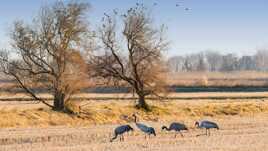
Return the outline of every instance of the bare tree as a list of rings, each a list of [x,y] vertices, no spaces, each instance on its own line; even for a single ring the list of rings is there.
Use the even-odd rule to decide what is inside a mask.
[[[170,58],[169,58],[167,63],[168,65],[169,71],[174,72],[178,72],[183,71],[184,68],[185,58],[181,56],[174,56]]]
[[[241,56],[243,57],[239,58],[238,63],[238,70],[257,70],[256,67],[256,62],[254,61],[254,57],[252,56]]]
[[[260,49],[262,50],[258,50],[254,57],[255,58],[256,66],[257,70],[264,71],[268,71],[268,49]]]
[[[231,53],[223,56],[222,57],[222,62],[221,69],[219,70],[227,72],[230,71],[236,71],[238,66],[238,57],[234,54]]]
[[[124,81],[139,97],[137,107],[148,110],[149,107],[145,100],[145,96],[152,95],[159,96],[159,92],[163,92],[165,87],[165,83],[163,75],[164,67],[163,62],[162,53],[166,48],[168,44],[163,37],[163,27],[160,29],[155,29],[152,23],[152,19],[146,9],[142,4],[137,4],[136,8],[130,8],[126,14],[119,16],[117,11],[110,15],[105,14],[103,20],[103,24],[100,30],[100,40],[105,52],[101,55],[95,58],[96,72],[100,77],[112,79],[118,81]],[[116,25],[119,23],[116,19],[120,19],[122,24]],[[124,29],[120,29],[121,26]]]
[[[44,7],[40,10],[40,14],[34,19],[32,25],[27,25],[20,21],[15,21],[14,28],[11,33],[11,36],[13,51],[2,51],[0,58],[2,70],[5,74],[9,75],[16,80],[18,86],[24,90],[28,94],[35,99],[42,102],[55,110],[59,110],[61,111],[65,109],[65,103],[70,100],[71,96],[82,88],[84,83],[83,79],[87,79],[85,74],[86,66],[84,60],[81,56],[79,51],[81,48],[81,42],[87,36],[88,30],[88,25],[85,14],[89,7],[89,5],[84,3],[71,3],[65,4],[62,2],[58,2],[50,6]],[[38,89],[40,88],[45,89],[50,94],[54,95],[54,103],[50,104],[38,96]]]
[[[190,56],[188,55],[186,56],[185,56],[183,68],[184,71],[188,72],[189,71],[193,71],[193,61],[192,63],[193,60],[191,56],[193,55]]]
[[[202,53],[198,53],[197,55],[197,58],[198,62],[196,66],[196,71],[207,71],[208,67],[207,61],[205,57],[204,53],[200,52]]]
[[[205,56],[207,60],[209,68],[209,70],[213,72],[218,71],[219,71],[222,64],[222,56],[219,52],[211,50],[207,50],[209,51],[205,51]]]
[[[205,59],[203,53],[197,53],[195,54],[186,55],[185,57],[184,64],[184,67],[185,71],[205,71],[207,68],[206,60]]]

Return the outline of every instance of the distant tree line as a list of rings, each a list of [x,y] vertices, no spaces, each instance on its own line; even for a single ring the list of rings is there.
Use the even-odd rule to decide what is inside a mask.
[[[243,71],[247,70],[256,71],[268,71],[268,50],[263,49],[265,50],[259,50],[253,55],[247,55],[239,56],[233,53],[225,54],[221,54],[220,52],[214,51],[205,51],[188,55],[182,56],[174,56],[168,59],[168,67],[171,72],[179,72],[200,71],[220,72],[239,71]]]

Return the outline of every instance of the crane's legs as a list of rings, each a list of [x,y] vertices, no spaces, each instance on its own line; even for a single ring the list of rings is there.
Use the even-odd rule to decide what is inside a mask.
[[[175,134],[174,138],[176,138],[178,133],[180,133],[181,137],[185,137],[184,136],[181,131],[176,131]]]
[[[206,129],[206,136],[210,136],[211,132],[210,133],[210,129]]]

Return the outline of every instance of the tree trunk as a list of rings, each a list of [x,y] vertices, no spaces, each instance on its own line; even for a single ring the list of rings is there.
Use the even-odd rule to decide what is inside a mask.
[[[57,111],[63,111],[65,107],[64,103],[65,95],[61,92],[55,92],[54,99],[54,104],[53,102],[54,106],[53,109]]]
[[[138,101],[137,108],[141,108],[147,110],[145,111],[149,111],[150,110],[148,105],[145,100],[145,96],[143,95],[138,95]]]

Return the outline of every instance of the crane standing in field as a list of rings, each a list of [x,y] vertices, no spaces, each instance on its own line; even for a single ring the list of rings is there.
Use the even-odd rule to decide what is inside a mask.
[[[149,135],[149,139],[151,134],[155,136],[156,136],[155,129],[152,127],[146,126],[146,125],[141,123],[137,123],[137,117],[134,113],[133,115],[135,123],[138,128],[139,129],[143,132],[145,133],[145,139],[147,134]]]
[[[188,131],[188,129],[185,125],[185,124],[174,122],[170,124],[169,128],[165,127],[167,126],[162,126],[162,130],[172,131],[172,130],[176,131],[175,136],[176,139],[177,133],[181,133],[180,134],[183,138],[183,133],[182,135],[181,131],[186,130]]]
[[[197,120],[195,123],[195,127],[196,126],[199,128],[205,128],[206,130],[206,135],[209,135],[210,137],[210,129],[216,128],[215,129],[219,130],[219,126],[214,122],[208,121],[201,121],[200,124]]]
[[[111,142],[115,139],[120,135],[120,141],[124,141],[124,135],[123,134],[130,131],[133,131],[133,128],[129,125],[123,125],[118,127],[114,130],[114,134],[115,136],[109,141]]]

